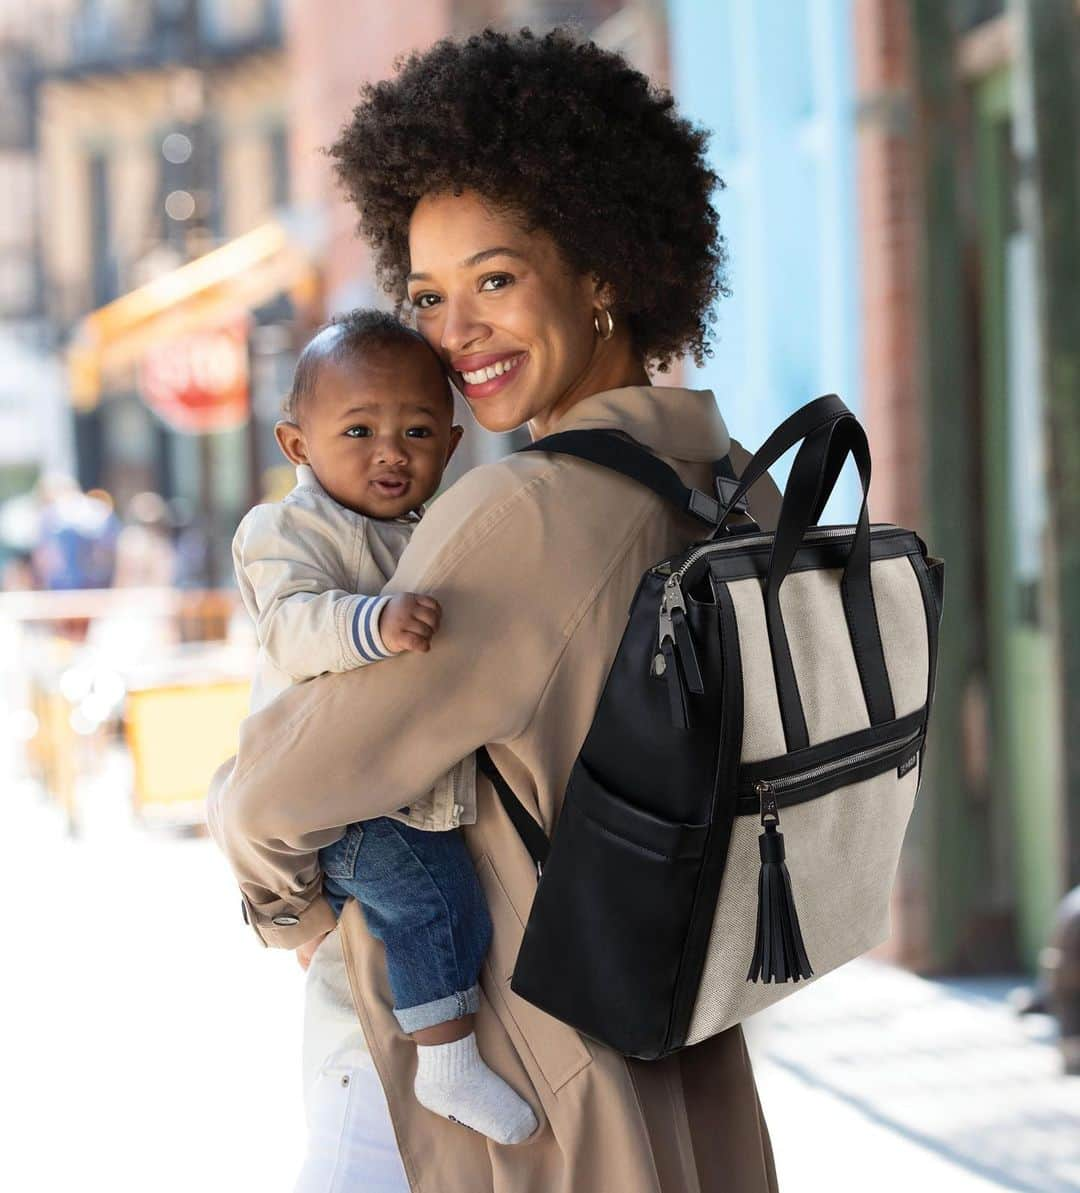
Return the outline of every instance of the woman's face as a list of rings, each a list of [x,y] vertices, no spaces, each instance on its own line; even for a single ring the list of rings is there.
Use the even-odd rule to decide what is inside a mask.
[[[539,434],[584,396],[640,380],[625,367],[628,345],[617,337],[601,341],[592,320],[603,303],[593,278],[571,273],[550,234],[526,231],[512,218],[487,207],[475,191],[459,195],[426,195],[416,206],[409,229],[410,266],[407,292],[416,312],[416,326],[443,359],[481,426],[491,431],[507,431],[529,421]]]

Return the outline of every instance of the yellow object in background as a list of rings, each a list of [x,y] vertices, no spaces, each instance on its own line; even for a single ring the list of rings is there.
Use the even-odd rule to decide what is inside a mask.
[[[201,809],[209,782],[216,768],[236,751],[240,725],[249,710],[250,684],[244,680],[213,683],[149,687],[130,691],[127,698],[126,735],[134,766],[133,802],[136,812],[201,822]]]

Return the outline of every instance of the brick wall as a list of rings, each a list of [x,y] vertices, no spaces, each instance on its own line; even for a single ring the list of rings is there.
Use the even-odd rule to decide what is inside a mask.
[[[873,451],[872,513],[875,521],[889,521],[915,528],[923,524],[922,451],[923,406],[919,372],[918,318],[921,303],[919,265],[921,211],[913,95],[913,50],[906,0],[858,0],[854,3],[858,139],[858,186],[863,335],[862,382],[864,421]],[[906,849],[893,895],[893,934],[874,955],[918,969],[925,963],[929,948],[926,858],[917,846]]]

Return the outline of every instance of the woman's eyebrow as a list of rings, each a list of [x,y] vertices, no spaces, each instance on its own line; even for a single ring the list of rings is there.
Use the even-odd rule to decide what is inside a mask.
[[[496,246],[479,251],[461,262],[459,267],[465,269],[473,267],[492,257],[499,256],[507,256],[521,260],[527,260],[523,254],[507,246]],[[406,283],[416,280],[430,280],[430,274],[419,272],[410,272],[405,279]]]

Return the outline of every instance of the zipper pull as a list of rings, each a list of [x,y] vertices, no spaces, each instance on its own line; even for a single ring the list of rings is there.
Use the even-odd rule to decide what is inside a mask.
[[[762,866],[759,872],[757,921],[752,960],[746,981],[785,982],[812,977],[813,973],[804,945],[785,857],[783,835],[779,830],[779,815],[775,792],[769,782],[759,779],[754,786],[759,799],[761,820],[764,830],[758,840]]]
[[[704,686],[700,664],[687,618],[685,601],[677,574],[672,574],[665,583],[660,607],[658,640],[659,648],[662,654],[665,640],[672,641],[678,654],[682,672],[690,692],[699,695],[704,694]]]
[[[762,825],[767,827],[767,817],[772,817],[774,825],[778,828],[779,824],[779,813],[775,793],[770,783],[764,780],[759,780],[754,783],[755,793],[759,796],[760,816]]]

